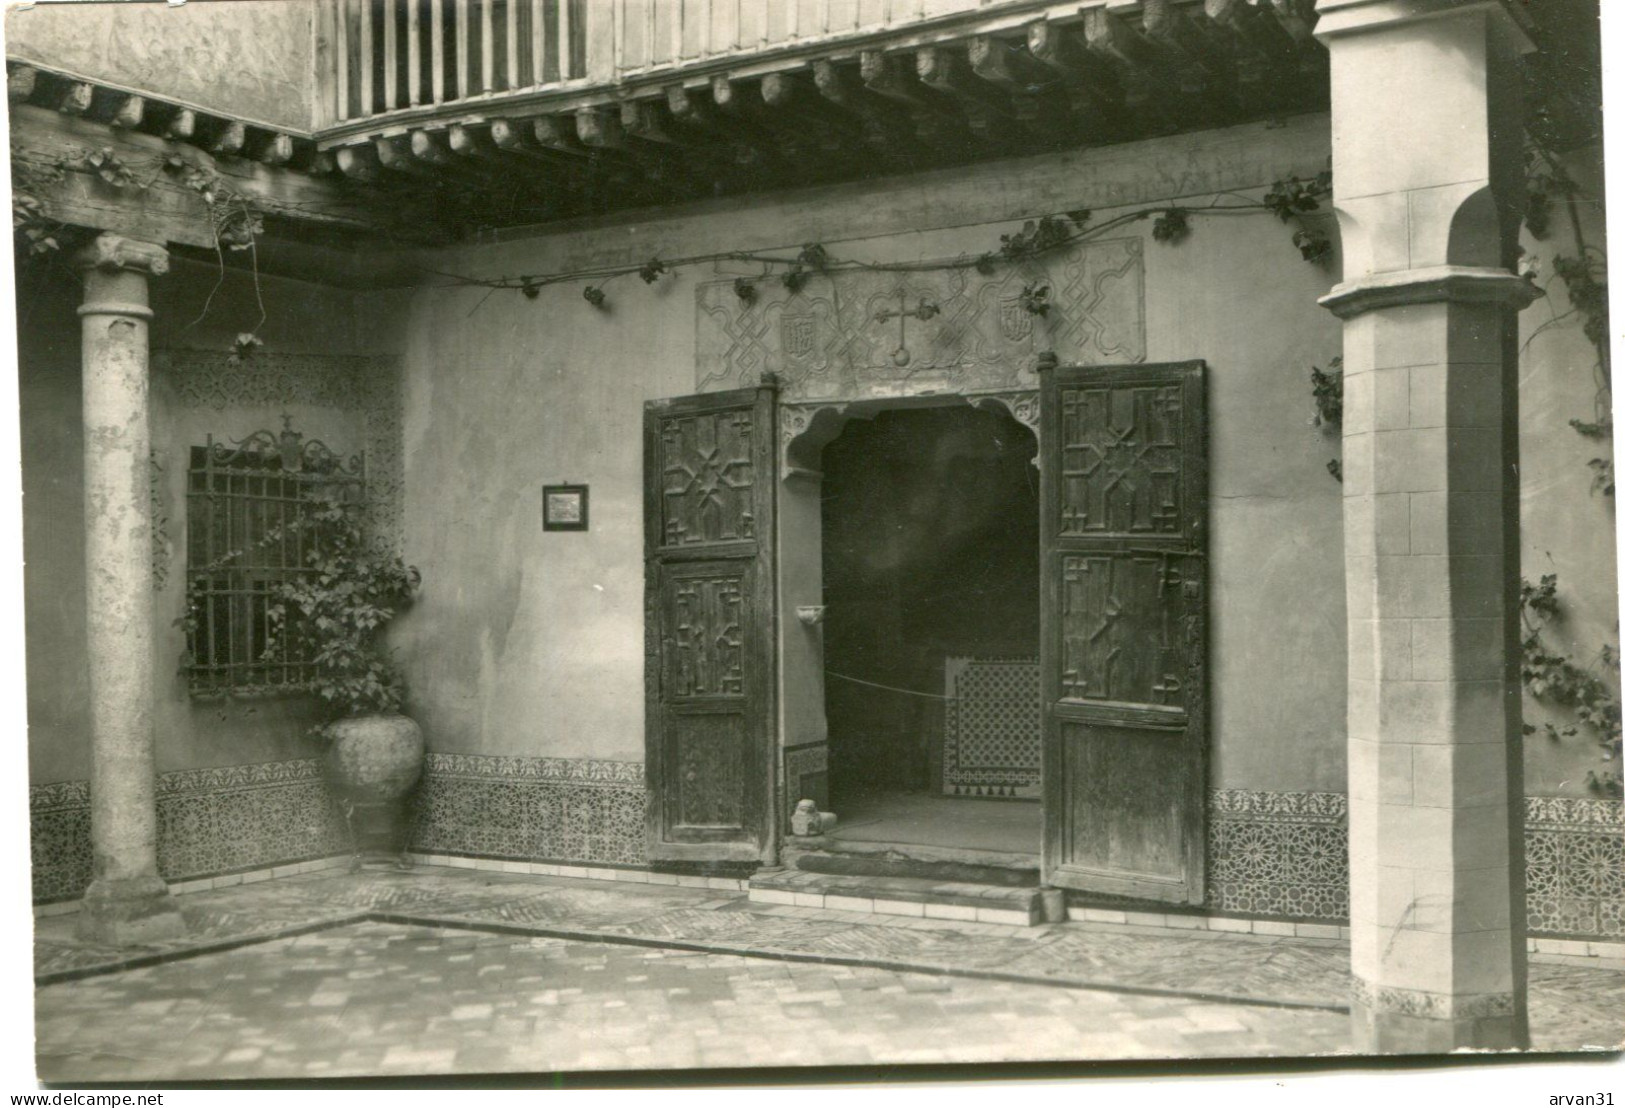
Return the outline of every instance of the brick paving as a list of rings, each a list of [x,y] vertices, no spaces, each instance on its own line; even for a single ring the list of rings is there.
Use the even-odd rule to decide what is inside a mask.
[[[425,868],[408,873],[307,874],[181,896],[192,934],[181,941],[122,951],[76,942],[71,915],[40,919],[36,931],[38,1054],[42,1080],[127,1081],[778,1065],[1312,1055],[1346,1050],[1347,947],[1298,938],[1153,932],[1122,926],[1068,923],[1032,927],[881,916],[753,903],[735,891]],[[1625,971],[1539,964],[1531,966],[1531,1025],[1537,1050],[1616,1048],[1625,1038]]]

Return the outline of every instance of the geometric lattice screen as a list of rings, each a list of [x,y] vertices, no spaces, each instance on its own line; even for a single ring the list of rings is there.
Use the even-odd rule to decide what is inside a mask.
[[[991,798],[1037,798],[1040,794],[1041,696],[1038,660],[1031,658],[996,659],[953,657],[945,659],[945,687],[946,701],[942,792],[948,796]]]

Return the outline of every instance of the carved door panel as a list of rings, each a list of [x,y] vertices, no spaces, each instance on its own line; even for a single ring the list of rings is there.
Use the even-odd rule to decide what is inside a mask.
[[[1045,882],[1057,886],[1160,901],[1199,903],[1203,897],[1204,801],[1206,782],[1205,419],[1203,365],[1195,363],[1059,368],[1043,373],[1042,524],[1043,592],[1041,655],[1044,713]]]
[[[646,716],[647,829],[650,859],[659,861],[755,861],[770,858],[776,713],[774,576],[775,394],[766,387],[652,402],[645,408]]]

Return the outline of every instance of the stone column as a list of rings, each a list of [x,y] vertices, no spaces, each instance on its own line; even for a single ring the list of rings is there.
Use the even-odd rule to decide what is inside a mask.
[[[1526,1047],[1520,688],[1517,673],[1518,504],[1516,316],[1532,292],[1512,271],[1523,190],[1516,57],[1523,35],[1500,3],[1453,0],[1320,0],[1317,32],[1331,53],[1334,190],[1343,239],[1345,280],[1320,302],[1345,320],[1343,457],[1348,646],[1348,730],[1354,1040],[1361,1051],[1388,1053]]]
[[[181,914],[157,871],[153,681],[152,599],[148,405],[148,276],[166,273],[169,255],[159,246],[103,234],[77,258],[84,270],[85,300],[79,311],[82,322],[82,350],[87,597],[92,757],[91,783],[93,875],[82,901],[79,928],[82,938],[123,945],[181,936],[185,929]]]

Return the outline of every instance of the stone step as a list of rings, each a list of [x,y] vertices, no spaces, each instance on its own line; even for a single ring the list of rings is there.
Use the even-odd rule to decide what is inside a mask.
[[[807,870],[786,868],[760,871],[749,880],[748,895],[753,902],[911,917],[1028,926],[1065,919],[1064,899],[1054,890],[1042,889],[939,880],[930,878],[820,873]]]
[[[1039,855],[898,843],[866,842],[819,836],[788,839],[781,857],[787,867],[828,874],[927,879],[944,882],[1035,888],[1040,884]]]

